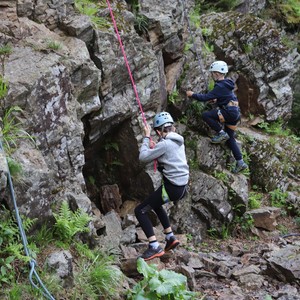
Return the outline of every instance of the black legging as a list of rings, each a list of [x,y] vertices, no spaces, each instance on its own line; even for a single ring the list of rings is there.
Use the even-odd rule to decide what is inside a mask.
[[[154,234],[153,226],[149,217],[148,213],[151,209],[155,212],[162,225],[164,229],[170,227],[170,223],[169,218],[167,214],[162,205],[165,204],[162,198],[162,185],[157,190],[152,193],[140,204],[135,208],[135,214],[147,238],[153,236]],[[175,201],[179,200],[183,198],[186,192],[186,186],[177,186],[172,184],[166,179],[164,179],[164,185],[167,193],[169,197],[170,201]]]

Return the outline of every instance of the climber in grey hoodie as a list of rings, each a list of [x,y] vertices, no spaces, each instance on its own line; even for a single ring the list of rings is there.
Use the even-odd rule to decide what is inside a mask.
[[[150,138],[150,128],[147,124],[144,129],[145,136],[141,147],[139,157],[140,161],[146,163],[157,160],[158,164],[158,169],[162,175],[162,185],[135,208],[135,214],[143,230],[149,241],[149,247],[141,256],[144,260],[148,260],[162,256],[165,252],[175,248],[179,243],[172,231],[167,213],[162,205],[170,201],[177,201],[183,198],[185,194],[189,178],[189,167],[187,163],[185,151],[184,140],[182,136],[175,132],[174,121],[170,114],[166,112],[161,112],[155,116],[153,123],[154,129],[159,138],[157,145]],[[151,209],[155,212],[163,227],[166,235],[166,244],[163,251],[156,239],[151,221],[148,214]]]

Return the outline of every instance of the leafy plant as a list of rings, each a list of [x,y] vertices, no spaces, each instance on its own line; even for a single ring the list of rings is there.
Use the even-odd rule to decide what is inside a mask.
[[[260,207],[261,205],[261,201],[263,196],[262,194],[257,192],[251,191],[249,194],[248,201],[249,199],[249,208],[252,209],[256,209]]]
[[[143,34],[148,33],[148,29],[149,21],[147,17],[138,13],[135,14],[134,27],[138,34]]]
[[[22,113],[23,111],[20,107],[16,106],[13,106],[9,108],[4,112],[3,121],[2,119],[3,125],[2,131],[3,139],[3,146],[5,151],[9,156],[17,148],[18,144],[17,144],[20,139],[28,139],[34,144],[36,143],[35,142],[34,138],[30,135],[23,129],[22,128],[22,123],[17,119],[17,115],[18,113]]]
[[[225,183],[227,183],[229,179],[228,178],[228,174],[224,172],[215,170],[214,173],[214,177],[224,182]]]
[[[230,224],[226,223],[225,223],[221,225],[221,230],[219,230],[215,228],[211,228],[207,230],[208,234],[213,238],[216,239],[220,238],[222,239],[226,239],[230,236],[230,232],[231,228]]]
[[[21,164],[15,160],[10,157],[7,157],[8,169],[9,167],[10,174],[14,180],[18,181],[20,177],[23,173],[23,169]],[[20,181],[21,183],[21,180]]]
[[[187,279],[184,275],[168,270],[164,270],[158,271],[156,265],[148,265],[142,258],[138,258],[137,262],[137,266],[138,272],[144,276],[143,280],[142,280],[129,292],[128,297],[129,300],[144,300],[159,299],[163,300],[174,299],[199,299],[200,294],[186,290],[187,283]]]
[[[214,45],[207,43],[209,42],[204,42],[204,48],[207,54],[208,53],[213,53],[214,49]]]
[[[12,272],[13,267],[13,263],[15,259],[15,257],[13,256],[7,256],[9,257],[1,258],[0,256],[0,267],[1,265],[0,272],[0,283],[8,283],[14,280],[15,275],[13,271]]]
[[[98,13],[99,8],[101,8],[101,3],[95,2],[91,0],[75,0],[75,6],[78,11],[83,14],[88,16],[95,27],[103,29],[112,27],[108,20],[104,18],[97,15]]]
[[[168,103],[169,102],[173,104],[177,104],[176,103],[180,102],[179,93],[177,90],[175,90],[169,95],[168,99]]]
[[[269,191],[271,205],[277,207],[285,207],[286,203],[286,201],[288,194],[287,192],[283,192],[280,188],[278,188],[274,190],[270,192]]]
[[[217,229],[215,228],[209,228],[207,231],[208,235],[213,238],[215,239],[219,238],[219,233]]]
[[[87,225],[92,219],[88,214],[84,212],[79,208],[74,212],[71,211],[67,202],[63,201],[60,208],[59,213],[52,213],[56,221],[55,226],[54,224],[55,230],[55,234],[59,237],[62,242],[70,243],[73,237],[78,233],[90,231]]]
[[[257,126],[262,129],[269,134],[284,137],[288,137],[297,142],[299,142],[300,140],[299,138],[293,135],[292,131],[284,126],[284,122],[280,119],[272,123],[264,122],[261,123]]]
[[[221,229],[221,238],[223,239],[227,239],[230,235],[230,228],[229,224],[222,224]]]
[[[198,5],[196,5],[191,11],[189,15],[189,18],[191,23],[195,28],[199,28],[200,26],[200,6]]]
[[[105,296],[105,299],[110,299],[114,300],[118,292],[117,287],[119,286],[123,276],[122,272],[114,265],[112,265],[110,261],[102,258],[98,255],[89,268],[89,281],[96,291],[96,294],[100,296]]]
[[[4,98],[7,94],[8,90],[8,85],[7,83],[1,75],[0,76],[0,100]],[[3,106],[1,103],[1,107]]]
[[[28,240],[32,240],[40,247],[44,247],[48,245],[54,240],[53,233],[53,228],[48,226],[46,225],[48,224],[43,224],[39,230],[34,234],[34,236],[29,237]]]
[[[193,238],[192,234],[188,233],[186,234],[187,242],[192,242]]]
[[[294,25],[296,25],[300,23],[300,10],[299,1],[297,0],[287,0],[283,1],[279,1],[279,3],[277,6],[280,10],[281,12],[284,16],[287,24]]]
[[[29,263],[30,258],[24,255],[24,248],[21,239],[19,229],[16,222],[15,223],[15,218],[11,215],[9,211],[2,207],[1,213],[0,232],[0,283],[9,283],[15,280],[17,275],[16,270],[23,267],[24,263]],[[29,230],[35,221],[28,218],[22,218],[23,226],[25,233]],[[36,256],[33,252],[31,256]],[[32,252],[30,248],[29,251]]]
[[[79,262],[80,267],[77,275],[76,273],[75,280],[76,286],[80,286],[82,289],[83,295],[88,295],[93,296],[93,299],[99,299],[99,297],[106,299],[115,299],[119,292],[118,287],[120,287],[120,283],[124,280],[124,276],[115,263],[115,256],[111,255],[108,255],[101,251],[97,250],[97,251],[89,249],[87,245],[80,242],[76,242],[75,247],[80,257]]]
[[[187,120],[194,119],[196,123],[199,123],[201,120],[202,122],[202,113],[204,112],[205,108],[205,104],[199,101],[192,101],[187,108],[186,112]]]

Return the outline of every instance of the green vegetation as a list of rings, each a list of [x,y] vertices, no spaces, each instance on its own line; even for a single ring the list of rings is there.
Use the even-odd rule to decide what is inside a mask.
[[[2,108],[3,110],[4,104],[4,100],[3,100],[6,96],[8,92],[8,83],[5,79],[4,77],[5,73],[5,63],[6,59],[10,56],[12,52],[12,48],[11,45],[7,44],[5,45],[0,46],[0,61],[1,65],[0,82],[0,108]]]
[[[238,216],[236,216],[233,223],[234,223],[235,227],[235,231],[239,231],[242,233],[246,233],[246,234],[250,232],[254,225],[254,220],[251,214],[247,213],[246,213],[240,217]]]
[[[192,25],[196,28],[199,28],[200,26],[200,19],[201,21],[200,17],[201,11],[200,12],[200,7],[199,3],[198,5],[196,4],[192,10],[191,10],[189,14],[189,18],[191,25]]]
[[[199,101],[192,101],[188,106],[186,110],[186,116],[188,121],[189,119],[189,123],[194,122],[198,124],[201,122],[202,122],[202,114],[205,110],[205,104]]]
[[[50,227],[45,224],[34,235],[30,235],[28,239],[30,254],[33,259],[38,259],[41,263],[50,251],[55,250],[60,241],[65,244],[66,239],[71,241],[69,246],[73,256],[76,260],[74,264],[73,275],[74,273],[74,286],[70,289],[64,288],[63,282],[48,269],[46,264],[41,266],[37,265],[36,270],[44,284],[55,299],[105,299],[114,300],[120,293],[119,289],[125,277],[116,265],[117,262],[116,257],[98,248],[91,250],[79,240],[75,240],[71,238],[78,232],[85,232],[85,225],[86,215],[79,210],[75,212],[71,212],[65,201],[61,209],[54,227]],[[0,229],[0,262],[1,266],[0,279],[0,283],[2,287],[0,294],[1,299],[12,299],[16,300],[27,299],[43,299],[39,290],[33,289],[29,281],[28,264],[30,258],[23,254],[24,250],[20,235],[19,229],[13,216],[4,207],[0,211],[1,216]],[[22,218],[23,228],[27,234],[29,230],[36,221],[26,218]],[[60,230],[67,230],[63,234]]]
[[[285,225],[279,224],[277,226],[277,230],[279,230],[282,236],[283,235],[288,234],[289,230]]]
[[[294,134],[293,133],[291,129],[287,127],[281,119],[278,120],[270,123],[264,121],[257,126],[267,133],[271,135],[273,135],[281,137],[287,137],[292,141],[296,143],[299,143],[300,141],[300,137],[299,137]]]
[[[224,183],[228,183],[229,180],[228,175],[228,174],[222,171],[219,171],[215,170],[213,174],[215,178],[216,178],[224,182]]]
[[[76,249],[80,256],[78,272],[75,278],[75,286],[79,288],[84,295],[92,297],[88,299],[99,299],[100,296],[104,299],[114,300],[119,293],[118,288],[124,279],[124,275],[114,263],[114,257],[103,253],[90,250],[87,246],[81,243],[75,244]]]
[[[8,84],[2,76],[0,74],[0,107],[3,107],[4,105],[1,100],[7,95],[8,89]]]
[[[261,201],[263,197],[263,195],[264,194],[253,191],[250,191],[252,192],[249,192],[249,198],[248,196],[249,204],[248,202],[249,208],[250,209],[255,209],[260,208],[261,204]]]
[[[211,77],[209,80],[208,87],[208,91],[211,91],[214,87],[215,83],[213,79]]]
[[[276,8],[278,8],[280,12],[283,16],[286,22],[289,26],[299,25],[300,23],[300,8],[299,1],[297,0],[279,0],[275,1]]]
[[[21,182],[22,180],[22,165],[18,162],[12,158],[13,152],[18,148],[20,141],[24,139],[28,139],[35,146],[35,138],[30,135],[22,128],[23,124],[22,124],[20,116],[23,112],[21,108],[17,106],[13,106],[8,108],[4,111],[4,115],[2,118],[2,142],[4,151],[7,159],[7,163],[9,168],[10,174],[14,180]]]
[[[205,53],[213,53],[214,49],[214,46],[208,42],[204,42],[204,46],[203,44],[204,48],[203,48],[205,51]]]
[[[175,89],[168,97],[168,102],[172,104],[178,104],[181,100],[179,96],[179,93],[177,89]]]
[[[6,44],[1,46],[0,47],[0,54],[1,70],[0,78],[3,78],[5,73],[5,62],[7,58],[11,55],[12,51],[12,46],[8,44]]]
[[[106,8],[106,6],[105,1],[82,0],[81,0],[75,0],[75,8],[82,14],[89,16],[90,19],[92,23],[96,28],[103,29],[107,29],[111,27],[111,24],[106,18],[98,16],[98,10],[102,8]]]
[[[148,265],[143,259],[139,258],[137,261],[137,268],[139,273],[143,275],[144,278],[129,292],[128,296],[128,300],[143,300],[159,299],[163,300],[174,299],[196,299],[202,299],[199,294],[191,291],[187,291],[187,279],[184,275],[168,270],[164,270],[158,271],[156,265]]]
[[[47,48],[53,50],[55,50],[56,51],[61,49],[62,47],[62,46],[59,42],[51,40],[48,40],[47,43]]]
[[[16,106],[12,106],[5,110],[4,115],[2,121],[3,125],[2,130],[3,146],[6,154],[10,155],[16,150],[18,146],[18,142],[23,139],[29,139],[35,146],[35,141],[33,137],[27,133],[24,129],[22,129],[23,124],[20,120],[19,115],[24,112],[20,107]]]
[[[283,192],[280,188],[278,188],[274,190],[269,192],[270,198],[270,202],[272,206],[279,207],[285,207],[286,205],[286,201],[288,194],[287,192]]]
[[[24,268],[27,263],[29,262],[29,258],[23,254],[23,247],[18,228],[15,218],[11,215],[9,211],[2,207],[0,213],[1,213],[0,232],[0,263],[1,267],[0,278],[0,284],[10,284],[14,280],[17,275],[15,272],[15,268]],[[26,218],[22,220],[25,232],[28,231],[35,221]],[[31,254],[35,257],[34,253]]]
[[[148,33],[148,29],[149,21],[147,17],[138,13],[136,13],[135,16],[134,27],[138,34],[144,34]]]
[[[73,238],[77,233],[88,232],[89,228],[86,226],[92,219],[88,214],[79,209],[74,212],[71,211],[67,202],[63,201],[61,205],[60,209],[58,213],[53,213],[56,223],[54,227],[55,231],[54,230],[55,235],[59,237],[60,241],[64,242],[68,245],[70,244]]]

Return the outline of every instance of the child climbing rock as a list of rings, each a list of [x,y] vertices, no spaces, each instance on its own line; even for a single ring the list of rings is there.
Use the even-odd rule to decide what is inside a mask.
[[[240,111],[238,101],[233,91],[234,89],[234,82],[230,79],[225,78],[228,71],[228,67],[225,61],[214,61],[211,65],[209,70],[215,83],[213,90],[212,90],[206,94],[198,94],[191,91],[186,92],[187,96],[202,102],[212,101],[216,104],[217,108],[204,112],[202,115],[203,120],[217,133],[211,140],[212,143],[220,143],[225,142],[231,150],[236,161],[236,164],[233,173],[238,173],[249,166],[244,162],[241,151],[237,144],[234,136],[238,121],[240,120]]]
[[[140,204],[135,209],[135,214],[149,242],[148,249],[140,256],[145,260],[150,260],[156,257],[162,256],[165,252],[175,248],[180,243],[173,233],[170,224],[169,218],[163,206],[166,202],[179,200],[184,197],[189,179],[189,169],[186,158],[184,142],[184,138],[175,131],[174,122],[172,116],[167,112],[161,112],[154,117],[153,126],[159,140],[156,144],[150,140],[150,135],[151,129],[147,124],[144,128],[144,138],[140,149],[139,160],[146,163],[156,160],[158,161],[158,169],[162,175],[162,183],[160,187],[152,193]],[[154,229],[148,214],[151,210],[155,212],[164,229],[166,240],[164,250],[159,244],[154,233]]]

